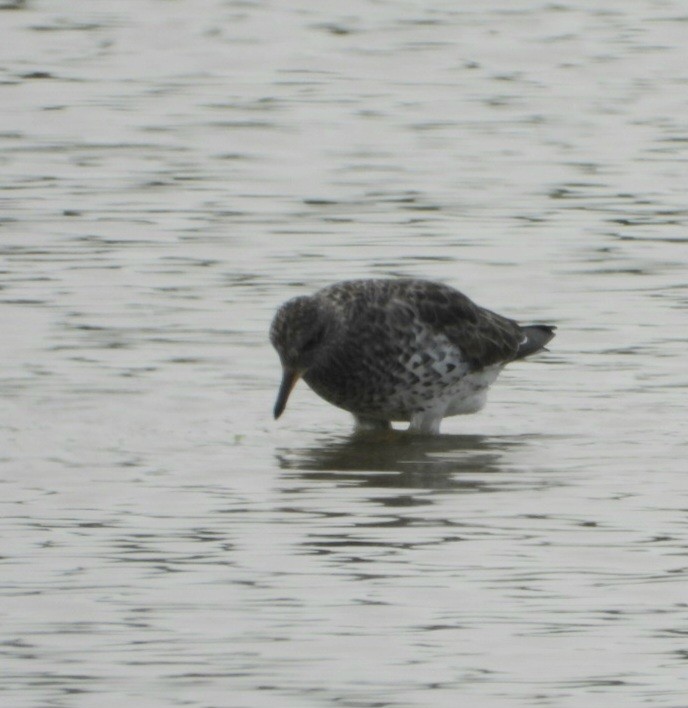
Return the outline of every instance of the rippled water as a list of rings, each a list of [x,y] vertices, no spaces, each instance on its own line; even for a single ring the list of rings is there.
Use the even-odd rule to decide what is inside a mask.
[[[686,353],[688,8],[679,0],[640,0],[630,3],[432,0],[428,2],[189,0],[0,2],[1,332],[0,418],[2,503],[0,554],[2,705],[62,707],[349,707],[685,706],[688,693],[688,498],[686,478]],[[447,419],[440,439],[352,438],[349,417],[299,387],[278,424],[269,417],[280,373],[265,332],[279,302],[344,277],[426,276],[461,288],[480,303],[516,318],[559,325],[551,353],[509,367],[480,415]]]

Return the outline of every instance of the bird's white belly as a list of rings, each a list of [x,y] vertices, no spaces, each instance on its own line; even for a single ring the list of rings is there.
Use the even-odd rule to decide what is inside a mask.
[[[503,367],[500,363],[477,372],[467,372],[458,368],[449,375],[433,378],[430,383],[424,378],[397,392],[387,403],[389,410],[397,412],[391,419],[409,420],[418,415],[426,415],[430,417],[442,417],[474,413],[482,409],[486,402],[488,388],[495,381]]]
[[[444,416],[449,416],[474,413],[482,409],[486,402],[488,388],[497,378],[503,366],[499,365],[466,375],[458,384],[447,392],[446,398],[443,397],[446,404]]]
[[[488,388],[495,380],[503,367],[503,363],[487,367],[479,371],[470,371],[470,366],[463,356],[461,351],[445,336],[431,331],[424,327],[418,327],[415,332],[415,341],[409,349],[411,354],[402,355],[399,361],[408,373],[409,381],[404,390],[397,391],[397,400],[393,407],[407,411],[411,417],[418,413],[433,411],[436,415],[445,416],[474,413],[484,407]]]
[[[442,418],[449,416],[478,412],[485,405],[489,386],[495,381],[504,365],[488,367],[479,372],[468,373],[458,380],[440,390],[435,391],[432,398],[419,397],[413,401],[413,390],[409,391],[410,399],[406,399],[410,415],[400,418],[411,420],[410,430],[425,434],[438,434]]]

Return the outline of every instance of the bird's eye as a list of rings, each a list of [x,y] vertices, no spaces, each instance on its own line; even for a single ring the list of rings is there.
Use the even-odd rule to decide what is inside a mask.
[[[322,333],[318,332],[313,335],[307,339],[303,346],[303,351],[309,351],[315,348],[321,341]]]

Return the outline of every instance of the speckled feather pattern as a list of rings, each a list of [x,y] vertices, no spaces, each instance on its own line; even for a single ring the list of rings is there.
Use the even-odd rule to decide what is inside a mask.
[[[291,306],[288,302],[277,312],[270,337],[279,352],[293,333],[296,311],[312,307],[332,324],[317,356],[303,374],[303,378],[316,393],[326,400],[353,413],[359,420],[412,421],[412,427],[435,429],[443,416],[474,412],[483,406],[487,389],[506,363],[531,352],[522,350],[528,339],[527,330],[512,320],[480,307],[460,292],[444,285],[422,280],[401,279],[346,281],[329,286]],[[540,325],[540,331],[548,330],[546,340],[553,336],[549,328]],[[317,319],[320,314],[309,314],[309,320]]]

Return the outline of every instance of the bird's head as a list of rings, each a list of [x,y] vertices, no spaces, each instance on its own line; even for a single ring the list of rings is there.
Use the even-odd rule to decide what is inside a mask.
[[[324,356],[333,336],[335,325],[333,308],[320,300],[310,296],[302,296],[291,299],[281,306],[274,317],[270,331],[270,340],[279,355],[283,370],[283,375],[274,410],[274,417],[278,418],[285,409],[289,395],[299,378]]]

